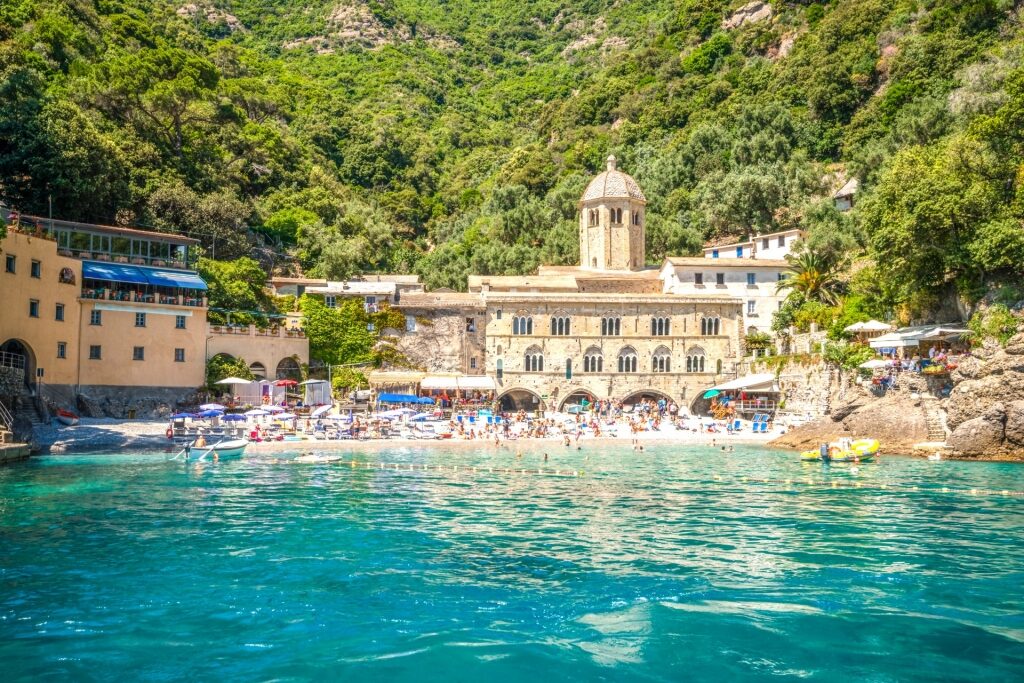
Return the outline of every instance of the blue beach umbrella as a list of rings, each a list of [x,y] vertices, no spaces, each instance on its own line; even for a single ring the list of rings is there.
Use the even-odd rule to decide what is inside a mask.
[[[173,415],[172,415],[170,419],[178,420],[183,419],[190,419],[196,417],[190,413],[178,413]]]
[[[714,389],[707,391],[703,394],[703,398],[706,399],[714,398],[720,394],[720,391]]]
[[[228,414],[223,416],[223,420],[229,422],[242,422],[246,421],[246,417],[244,415],[236,414]]]
[[[219,417],[223,415],[223,412],[219,410],[214,410],[205,410],[199,413],[198,416],[204,418],[215,417]]]

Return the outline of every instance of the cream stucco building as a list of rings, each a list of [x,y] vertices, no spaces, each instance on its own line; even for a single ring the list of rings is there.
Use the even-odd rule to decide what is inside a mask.
[[[580,266],[541,267],[535,276],[469,276],[468,293],[432,293],[406,296],[394,304],[413,321],[403,330],[394,330],[399,346],[426,374],[424,388],[443,379],[429,374],[484,375],[504,408],[559,409],[583,399],[619,399],[628,403],[644,398],[664,398],[688,406],[708,387],[735,376],[735,368],[742,355],[744,301],[729,291],[716,289],[682,294],[666,280],[673,271],[668,262],[660,268],[646,266],[646,199],[635,179],[618,169],[612,156],[605,170],[591,181],[580,200]]]
[[[174,406],[204,384],[207,359],[220,353],[244,358],[270,375],[297,372],[300,364],[308,362],[308,341],[300,333],[207,325],[207,285],[191,266],[197,241],[178,235],[23,216],[0,241],[0,402],[9,407],[24,400],[122,417],[147,414]],[[13,222],[5,210],[0,217]]]

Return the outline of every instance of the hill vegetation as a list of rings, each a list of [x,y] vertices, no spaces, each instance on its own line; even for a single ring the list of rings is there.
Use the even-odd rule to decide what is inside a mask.
[[[589,178],[613,152],[648,195],[648,260],[692,252],[706,240],[797,226],[809,230],[808,248],[827,272],[838,274],[839,307],[796,292],[781,323],[836,317],[846,307],[876,314],[922,315],[955,295],[968,303],[1024,270],[1024,75],[1019,11],[1011,0],[865,0],[750,3],[735,0],[557,1],[451,0],[6,0],[0,7],[0,187],[3,200],[25,212],[46,213],[49,198],[62,218],[149,226],[199,237],[209,257],[224,261],[256,254],[262,266],[338,278],[366,270],[419,272],[430,286],[464,288],[466,273],[526,273],[543,263],[576,263],[575,204]],[[851,176],[862,183],[853,212],[838,213],[829,198]]]

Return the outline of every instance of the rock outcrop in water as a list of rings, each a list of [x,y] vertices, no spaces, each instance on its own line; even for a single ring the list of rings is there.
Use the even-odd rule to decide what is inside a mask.
[[[926,441],[928,437],[928,431],[923,400],[918,393],[906,389],[887,392],[885,396],[875,397],[867,389],[848,391],[846,400],[833,404],[830,414],[791,430],[771,442],[772,446],[808,450],[817,448],[822,442],[830,442],[842,436],[857,438],[878,438],[887,452],[911,452],[915,444]]]
[[[947,420],[952,432],[946,445],[960,457],[974,457],[1024,459],[1024,334],[1017,334],[1002,348],[989,343],[975,351],[971,357],[965,358],[951,376],[955,386],[946,402]]]

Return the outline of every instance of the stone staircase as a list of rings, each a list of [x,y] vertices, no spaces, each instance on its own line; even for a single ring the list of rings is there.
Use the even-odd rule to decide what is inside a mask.
[[[929,442],[943,443],[947,440],[948,432],[943,411],[939,408],[937,399],[923,399],[922,406],[925,412],[925,416]]]

